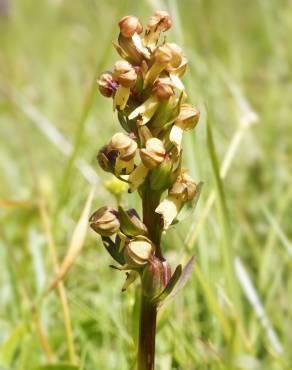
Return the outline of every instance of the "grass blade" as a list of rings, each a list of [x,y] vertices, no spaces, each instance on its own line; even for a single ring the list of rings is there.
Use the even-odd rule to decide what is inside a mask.
[[[222,252],[224,267],[227,290],[233,304],[236,316],[241,317],[241,304],[236,279],[233,262],[234,258],[231,242],[231,233],[229,217],[226,201],[224,189],[220,173],[213,137],[211,126],[208,120],[207,127],[207,142],[214,176],[215,180],[216,190],[216,198],[218,206],[218,212],[222,236],[221,248]]]

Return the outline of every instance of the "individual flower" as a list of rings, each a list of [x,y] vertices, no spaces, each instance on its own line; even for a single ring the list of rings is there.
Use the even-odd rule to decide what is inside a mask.
[[[137,125],[144,125],[149,122],[163,103],[170,99],[170,98],[175,96],[174,89],[174,85],[171,80],[167,76],[162,78],[158,78],[155,82],[152,89],[152,93],[149,98],[129,114],[129,119],[133,119],[137,118]]]
[[[153,51],[156,46],[160,36],[161,32],[165,32],[171,28],[172,22],[170,15],[165,11],[156,11],[154,15],[150,17],[150,18],[148,22],[147,28],[144,39],[143,40],[143,44],[152,51]]]
[[[137,149],[137,144],[135,140],[131,136],[121,132],[114,134],[109,143],[107,147],[108,154],[114,153],[116,154],[114,164],[114,173],[118,176],[121,174],[128,174],[134,170],[134,159]]]
[[[183,59],[182,51],[180,47],[173,43],[166,43],[154,50],[154,62],[148,71],[145,78],[144,83],[144,87],[149,86],[147,85],[152,84],[155,80],[163,70],[171,70],[180,66]]]
[[[120,223],[117,215],[117,211],[110,207],[102,207],[93,213],[89,220],[90,226],[93,230],[102,236],[110,236],[118,232],[120,227]]]
[[[128,179],[129,183],[129,192],[131,193],[140,187],[144,182],[150,170],[162,163],[164,160],[166,153],[163,142],[157,138],[149,138],[146,142],[146,147],[141,149],[140,148],[140,152],[141,162],[130,175]]]
[[[142,236],[138,236],[127,243],[124,249],[124,255],[125,261],[130,268],[139,268],[144,266],[147,264],[154,252],[153,246],[151,242],[148,238]]]
[[[177,216],[179,212],[185,203],[192,200],[195,196],[197,191],[197,185],[195,181],[188,175],[185,173],[183,171],[169,190],[168,195],[159,205],[154,212],[161,214],[163,221],[165,231]]]
[[[200,112],[197,108],[192,106],[189,104],[182,104],[181,107],[179,115],[176,120],[170,132],[169,138],[170,140],[177,148],[180,152],[181,146],[183,131],[187,131],[193,129],[197,124],[199,120],[200,116]]]
[[[113,44],[120,55],[120,56],[135,65],[139,65],[143,62],[144,58],[149,59],[150,55],[148,50],[142,43],[142,41],[139,35],[143,30],[142,24],[138,18],[134,16],[125,16],[120,20],[119,24],[120,30],[120,34],[118,40],[118,44]]]
[[[124,110],[128,101],[130,94],[130,90],[134,85],[136,81],[137,77],[136,71],[130,63],[126,61],[122,60],[115,63],[113,74],[113,77],[119,84],[114,96],[114,110],[117,106],[120,110]]]

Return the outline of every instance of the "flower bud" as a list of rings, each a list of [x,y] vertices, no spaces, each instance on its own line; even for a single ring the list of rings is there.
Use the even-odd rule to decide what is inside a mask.
[[[126,246],[124,250],[124,256],[126,263],[130,266],[128,267],[137,268],[144,266],[148,262],[150,258],[153,254],[153,246],[149,239],[141,236],[131,240]]]
[[[89,220],[90,226],[92,229],[98,233],[103,236],[110,236],[114,234],[118,231],[120,227],[120,223],[118,217],[117,218],[117,213],[113,208],[107,207],[102,207],[93,213]]]
[[[101,94],[106,97],[111,97],[116,89],[117,89],[117,82],[115,81],[114,80],[111,73],[109,72],[105,72],[101,74],[97,80],[98,87]]]
[[[147,140],[145,149],[140,149],[140,156],[144,166],[150,169],[155,167],[161,163],[163,162],[165,155],[165,150],[163,142],[157,138],[152,138]]]
[[[171,28],[172,22],[170,15],[165,11],[156,11],[154,15],[150,17],[148,24],[148,28],[151,30],[155,31],[159,31],[166,32],[167,30]]]
[[[139,34],[143,31],[143,27],[142,24],[138,18],[130,15],[131,16],[126,16],[121,19],[119,23],[120,31],[123,36],[128,38],[132,37],[135,33]]]
[[[172,82],[169,78],[167,78],[163,77],[165,78],[160,78],[155,81],[154,86],[152,91],[159,100],[166,100],[170,98],[170,97],[174,95],[174,86]]]
[[[135,70],[129,62],[121,60],[116,62],[114,67],[113,78],[120,84],[125,87],[129,88],[134,85],[135,82],[137,78],[137,74],[136,74]]]

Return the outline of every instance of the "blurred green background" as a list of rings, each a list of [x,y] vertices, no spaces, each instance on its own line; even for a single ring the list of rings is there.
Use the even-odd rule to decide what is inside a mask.
[[[166,370],[222,369],[279,370],[292,368],[292,241],[292,174],[292,46],[292,2],[288,0],[171,0],[167,1],[59,0],[0,0],[0,369],[32,370],[49,361],[69,363],[69,358],[60,299],[53,291],[34,313],[30,307],[52,280],[54,271],[49,245],[55,245],[60,261],[65,254],[92,185],[96,190],[92,210],[106,204],[115,205],[115,199],[103,184],[111,178],[98,168],[95,158],[97,151],[119,127],[117,118],[113,115],[111,101],[99,96],[95,81],[100,72],[111,68],[117,56],[111,44],[118,36],[117,22],[123,15],[136,14],[145,23],[155,9],[168,10],[173,18],[173,26],[167,39],[182,46],[189,61],[189,69],[184,79],[190,101],[202,109],[202,118],[196,132],[185,135],[185,164],[195,179],[204,181],[204,188],[195,213],[185,211],[185,220],[163,238],[163,246],[173,267],[195,254],[196,266],[186,287],[172,303],[161,309],[157,336],[157,369]],[[93,232],[88,231],[84,248],[65,281],[74,339],[80,369],[125,370],[134,368],[135,348],[135,286],[121,294],[124,275],[107,267],[112,262]],[[137,206],[138,197],[125,195],[122,200],[125,205]],[[206,117],[212,128],[214,148],[207,137]],[[218,180],[219,166],[223,181]]]

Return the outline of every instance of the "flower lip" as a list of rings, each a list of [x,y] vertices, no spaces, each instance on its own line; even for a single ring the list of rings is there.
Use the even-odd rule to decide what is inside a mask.
[[[139,19],[135,16],[129,15],[124,17],[119,21],[118,25],[119,24],[121,34],[125,37],[128,38],[132,37],[135,33],[140,34],[143,30],[143,26]]]

